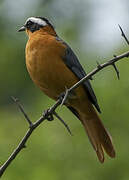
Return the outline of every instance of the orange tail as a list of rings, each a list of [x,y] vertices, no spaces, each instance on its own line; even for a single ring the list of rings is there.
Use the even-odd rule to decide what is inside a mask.
[[[81,121],[88,135],[89,139],[95,150],[99,160],[102,164],[104,161],[104,155],[103,148],[109,156],[113,158],[114,156],[115,158],[115,151],[113,146],[111,137],[110,135],[105,128],[97,114],[93,107],[92,109],[92,113],[89,114],[93,116],[89,118],[83,113],[79,113],[79,118]]]

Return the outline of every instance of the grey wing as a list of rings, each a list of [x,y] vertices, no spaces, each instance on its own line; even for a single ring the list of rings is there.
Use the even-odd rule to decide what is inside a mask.
[[[65,56],[63,58],[65,63],[70,70],[77,76],[79,80],[83,78],[85,75],[86,77],[86,74],[81,65],[79,62],[78,58],[77,57],[69,46],[65,43],[63,43],[67,46]],[[88,97],[92,104],[95,106],[99,113],[101,113],[101,111],[97,101],[97,99],[93,90],[89,81],[90,80],[86,80],[83,84],[85,90],[88,95]]]

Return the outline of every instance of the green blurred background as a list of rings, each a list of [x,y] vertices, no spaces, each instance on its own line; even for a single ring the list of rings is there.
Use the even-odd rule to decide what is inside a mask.
[[[129,15],[129,1],[115,0],[97,0],[99,1],[91,0],[61,0],[18,0],[0,0],[0,91],[0,165],[4,162],[19,142],[27,130],[28,126],[22,115],[12,101],[10,95],[19,98],[28,114],[33,121],[37,120],[41,115],[43,110],[51,106],[54,102],[44,95],[32,82],[26,70],[25,63],[24,51],[27,38],[24,33],[18,33],[17,30],[25,21],[29,16],[44,16],[50,19],[56,28],[58,35],[66,41],[74,50],[87,72],[90,72],[96,65],[96,61],[103,62],[113,57],[114,54],[119,54],[128,50],[128,47],[122,38],[118,26],[120,23],[129,38],[129,23],[128,19]],[[18,180],[29,179],[34,180],[38,179],[55,180],[112,180],[129,180],[129,80],[128,76],[129,68],[129,64],[128,59],[124,59],[117,63],[121,75],[119,82],[112,67],[107,68],[95,75],[94,80],[91,82],[95,90],[102,111],[101,118],[112,135],[116,150],[116,159],[111,159],[106,156],[106,160],[103,165],[98,162],[96,155],[91,146],[80,122],[64,107],[58,108],[58,112],[69,125],[74,136],[70,136],[58,120],[51,122],[44,122],[32,135],[27,144],[27,148],[22,151],[9,167],[3,177],[4,180]]]

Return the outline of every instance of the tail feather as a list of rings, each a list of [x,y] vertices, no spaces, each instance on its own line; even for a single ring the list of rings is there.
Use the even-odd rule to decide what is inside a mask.
[[[115,152],[112,142],[112,138],[109,133],[110,132],[106,131],[106,130],[104,127],[105,130],[102,135],[101,139],[103,139],[101,141],[104,149],[109,156],[113,158],[114,156],[115,158]]]
[[[115,151],[113,146],[111,137],[105,128],[97,114],[93,108],[92,117],[89,118],[84,115],[86,114],[79,113],[79,118],[81,121],[88,135],[90,141],[94,149],[95,150],[99,160],[102,164],[104,161],[104,155],[103,148],[109,156],[113,158],[114,156],[115,158]]]

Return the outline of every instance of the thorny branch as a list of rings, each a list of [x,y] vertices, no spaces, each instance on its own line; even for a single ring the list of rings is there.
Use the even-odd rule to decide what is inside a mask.
[[[76,88],[85,81],[92,78],[95,74],[103,69],[108,66],[113,66],[116,72],[118,78],[119,80],[119,72],[117,68],[115,63],[120,60],[126,57],[127,59],[129,56],[129,51],[118,56],[114,55],[114,57],[110,60],[102,64],[99,64],[97,61],[97,67],[78,82],[71,87],[72,88],[67,89],[63,99],[61,98],[59,98],[53,106],[46,111],[45,112],[37,121],[33,123],[25,112],[22,106],[18,100],[19,99],[17,99],[13,97],[12,98],[17,105],[24,116],[29,125],[29,128],[25,135],[16,148],[12,153],[5,163],[0,167],[0,176],[1,178],[3,174],[7,168],[20,152],[22,149],[26,147],[26,144],[33,131],[45,120],[53,121],[53,116],[54,116],[62,122],[65,126],[71,135],[71,132],[68,126],[63,120],[55,111],[58,107],[59,105],[63,105],[69,97],[69,94]],[[126,41],[129,46],[129,41],[127,38],[120,25],[119,25],[122,35]]]
[[[70,93],[81,84],[85,81],[89,79],[98,72],[108,66],[113,66],[116,72],[118,78],[119,80],[119,72],[115,64],[115,63],[121,59],[126,58],[124,57],[129,57],[129,51],[127,52],[122,54],[118,56],[116,56],[110,60],[105,63],[97,65],[97,66],[94,70],[89,73],[83,78],[78,82],[71,87],[72,88],[67,89],[67,95],[64,97],[63,102],[65,103],[66,100],[69,94]]]

